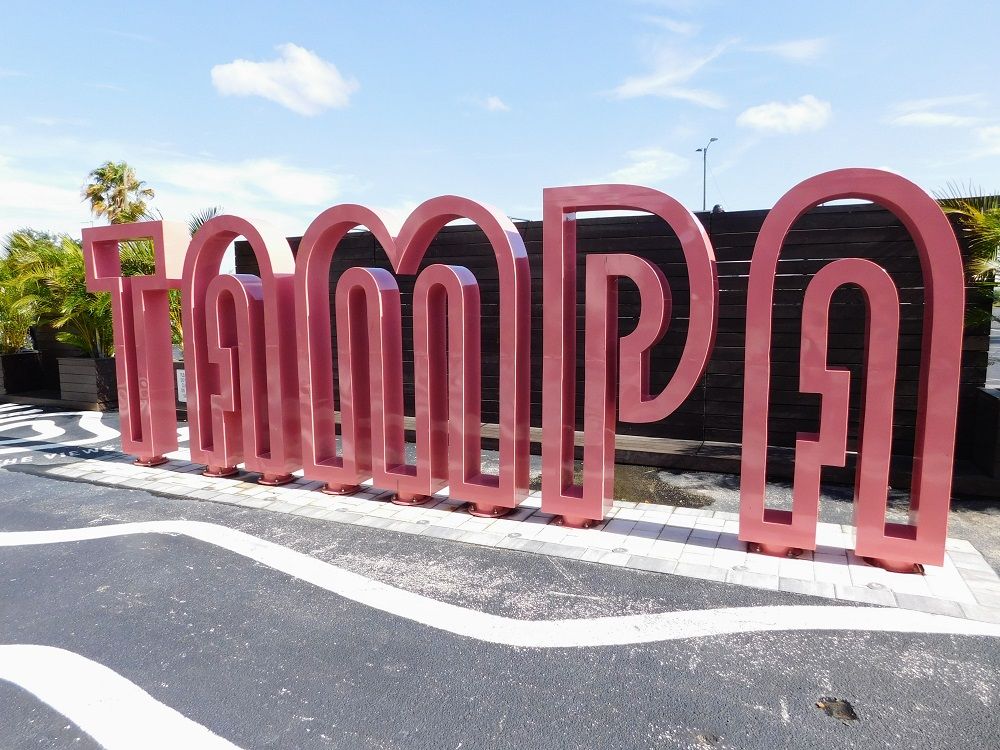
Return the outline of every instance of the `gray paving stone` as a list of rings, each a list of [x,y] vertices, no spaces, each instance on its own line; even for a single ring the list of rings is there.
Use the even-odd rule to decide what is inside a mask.
[[[354,524],[362,517],[361,513],[350,511],[338,511],[329,511],[328,519],[339,523]]]
[[[640,520],[628,535],[630,537],[653,539],[657,538],[661,530],[661,524],[657,524]]]
[[[836,598],[836,592],[834,584],[826,582],[822,582],[792,578],[782,578],[779,579],[779,590],[795,593],[822,597],[827,598]]]
[[[679,562],[675,569],[675,573],[684,576],[709,580],[714,580],[724,582],[728,571],[725,569],[690,563]]]
[[[300,505],[292,512],[294,515],[315,518],[320,518],[325,511],[323,509],[305,505]]]
[[[973,552],[959,552],[950,552],[949,556],[956,567],[960,569],[963,573],[967,570],[977,571],[985,573],[992,571],[991,567],[980,554]]]
[[[991,568],[990,570],[970,569],[960,569],[961,576],[967,583],[971,582],[992,584],[995,585],[1000,585],[1000,576]]]
[[[895,595],[887,589],[871,589],[867,587],[863,587],[842,585],[835,584],[836,595],[838,599],[857,602],[887,606],[896,606]]]
[[[778,590],[780,583],[779,576],[746,570],[738,570],[730,569],[726,575],[726,582],[734,584],[751,586],[753,587],[771,590]]]
[[[374,528],[385,529],[393,523],[395,522],[394,519],[380,516],[362,515],[353,523],[356,525],[361,525]],[[300,507],[309,507],[307,506],[297,506]]]
[[[1000,593],[981,589],[971,589],[974,597],[979,604],[989,607],[1000,607]]]
[[[973,620],[995,623],[1000,623],[1000,607],[988,607],[976,604],[966,603],[961,603],[961,607],[966,617]]]
[[[619,566],[623,566],[627,565],[628,561],[631,556],[628,552],[617,552],[611,551],[600,560],[604,564]]]
[[[217,502],[261,509],[273,504],[273,501],[236,495],[237,496],[220,493],[215,493],[211,499],[213,502]]]
[[[295,505],[279,501],[271,502],[263,506],[267,510],[280,513],[290,513],[302,506]],[[246,498],[247,501],[251,501],[255,498]],[[233,502],[235,503],[238,501],[234,498]]]
[[[592,548],[588,548],[579,559],[585,562],[600,562],[602,558],[611,553],[608,550]]]
[[[900,608],[917,610],[930,613],[961,617],[965,616],[961,606],[958,602],[920,595],[896,592],[895,596],[897,604]]]
[[[663,528],[658,536],[659,541],[668,541],[682,543],[686,542],[691,533],[691,529],[687,527],[667,525]]]
[[[428,526],[427,530],[424,532],[423,536],[458,541],[464,534],[468,533],[456,528],[433,526]]]
[[[981,591],[985,593],[991,593],[1000,594],[1000,582],[986,581],[976,581],[965,578],[965,582],[972,592]]]
[[[574,559],[578,559],[582,557],[586,551],[586,547],[579,547],[552,542],[542,542],[541,546],[538,550],[538,554],[544,554],[563,558]]]
[[[407,521],[395,520],[393,523],[386,527],[388,530],[415,535],[423,534],[428,528],[428,526]],[[333,510],[326,510],[326,517],[336,519],[337,511]]]
[[[457,539],[461,542],[491,547],[496,546],[504,537],[497,534],[491,534],[484,531],[459,529],[464,531],[463,535]]]
[[[533,539],[505,536],[497,543],[496,547],[534,553],[538,551],[543,545],[543,543]]]
[[[625,567],[652,572],[661,573],[673,573],[677,566],[677,561],[638,555],[630,555]]]

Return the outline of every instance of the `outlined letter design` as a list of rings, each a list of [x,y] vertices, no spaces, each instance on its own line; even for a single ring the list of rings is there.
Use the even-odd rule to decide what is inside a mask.
[[[375,485],[395,490],[400,501],[419,501],[447,483],[451,496],[474,503],[473,513],[493,516],[515,506],[527,495],[529,447],[530,275],[524,243],[511,221],[499,211],[453,195],[428,200],[416,208],[395,237],[377,213],[357,204],[335,205],[316,218],[304,234],[298,253],[295,284],[297,327],[306,339],[298,353],[305,474],[326,482],[331,492],[348,492],[370,475]],[[497,476],[482,472],[478,286],[470,272],[463,267],[432,265],[419,272],[414,293],[414,349],[417,463],[403,462],[402,367],[398,291],[390,273],[373,269],[351,269],[342,276],[336,291],[339,397],[334,392],[328,274],[337,245],[347,232],[361,225],[369,229],[385,251],[396,275],[415,275],[432,240],[447,222],[467,218],[483,229],[496,255],[500,285],[500,466]],[[363,353],[362,340],[382,347],[382,361]],[[339,403],[342,445],[338,452],[335,412]]]
[[[650,422],[665,418],[681,405],[702,376],[714,344],[718,310],[718,284],[713,247],[699,220],[676,200],[656,190],[628,185],[596,185],[544,189],[543,257],[544,327],[543,376],[543,437],[542,510],[562,516],[565,524],[579,526],[601,520],[613,502],[615,406],[623,422]],[[576,386],[576,211],[635,210],[654,214],[666,221],[679,239],[689,274],[691,319],[684,348],[675,374],[660,394],[649,395],[649,351],[666,330],[671,310],[670,289],[661,271],[647,261],[632,255],[594,255],[587,257],[585,343],[583,484],[573,483]],[[642,306],[635,331],[621,339],[619,358],[617,278],[628,277],[638,286]]]
[[[124,452],[137,457],[137,463],[149,466],[165,463],[164,454],[178,448],[173,373],[168,290],[181,287],[183,261],[189,239],[187,227],[178,223],[157,221],[84,228],[82,234],[86,282],[88,290],[109,292],[111,296],[122,448]],[[152,243],[155,265],[154,275],[122,277],[120,243],[146,241]]]
[[[204,223],[192,241],[184,264],[183,313],[192,461],[208,465],[208,474],[223,475],[235,472],[236,463],[245,463],[247,471],[260,472],[262,484],[280,484],[291,480],[291,472],[301,466],[295,349],[298,342],[288,323],[294,319],[293,285],[294,261],[290,247],[284,237],[235,216],[218,216]],[[226,248],[240,236],[247,240],[260,266],[261,277],[218,274]]]
[[[865,299],[868,322],[855,489],[856,554],[902,571],[916,563],[943,564],[951,487],[961,355],[965,290],[962,259],[952,226],[935,201],[916,185],[895,174],[871,169],[842,169],[815,176],[794,187],[772,208],[763,225],[752,255],[748,294],[740,522],[740,540],[761,545],[762,551],[780,554],[791,548],[815,549],[821,467],[846,465],[850,373],[827,365],[830,300],[837,289],[846,284],[859,286]],[[886,513],[900,311],[896,286],[884,269],[865,259],[838,259],[825,266],[808,285],[803,308],[800,390],[821,395],[820,427],[817,435],[799,434],[796,448],[792,511],[766,508],[765,498],[773,299],[777,265],[783,242],[796,221],[810,209],[824,202],[846,198],[870,200],[894,212],[911,234],[918,251],[924,280],[925,300],[917,425],[909,524],[887,522]]]

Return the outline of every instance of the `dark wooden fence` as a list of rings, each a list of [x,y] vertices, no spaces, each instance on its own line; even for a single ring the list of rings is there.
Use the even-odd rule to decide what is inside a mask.
[[[816,208],[800,219],[787,239],[778,268],[775,298],[769,443],[775,447],[774,474],[787,475],[796,432],[817,429],[819,397],[797,391],[801,310],[805,285],[826,262],[837,257],[860,257],[876,261],[890,273],[900,291],[901,319],[893,452],[895,482],[905,484],[914,441],[924,293],[918,255],[909,234],[893,214],[877,206],[858,204]],[[718,262],[720,318],[716,345],[705,376],[684,405],[668,418],[652,424],[619,424],[619,435],[653,440],[626,440],[626,450],[619,450],[619,461],[730,471],[736,469],[741,438],[746,290],[753,245],[767,212],[762,210],[699,215],[713,242]],[[662,220],[648,215],[578,220],[578,374],[582,385],[584,262],[587,253],[631,253],[646,258],[664,270],[673,294],[673,315],[670,328],[652,354],[652,386],[655,392],[672,377],[685,340],[689,313],[688,280],[678,239]],[[447,226],[434,241],[422,265],[449,263],[468,266],[479,279],[482,299],[483,421],[496,422],[498,385],[497,343],[503,326],[498,313],[498,273],[492,250],[478,226]],[[852,373],[851,448],[856,442],[864,345],[865,309],[859,290],[844,287],[834,298],[831,324],[830,365],[848,367]],[[984,385],[988,346],[988,328],[970,326],[964,335],[958,459],[972,456],[975,389]],[[517,223],[527,248],[532,272],[532,426],[540,425],[542,322],[541,221]],[[387,258],[368,231],[349,234],[337,250],[331,273],[331,292],[344,269],[359,265],[389,268]],[[404,378],[408,414],[413,414],[411,299],[414,277],[400,277],[404,326]],[[620,331],[623,336],[633,328],[638,292],[624,280],[620,292]],[[236,266],[239,273],[258,273],[256,261],[247,244],[237,243]],[[986,300],[970,289],[970,303],[988,310]],[[582,424],[582,386],[577,389],[578,430]]]

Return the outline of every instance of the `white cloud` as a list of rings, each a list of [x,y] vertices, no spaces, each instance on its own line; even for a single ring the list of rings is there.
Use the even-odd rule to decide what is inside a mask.
[[[711,51],[700,56],[691,55],[672,48],[662,48],[656,52],[653,70],[646,75],[629,77],[612,91],[617,98],[625,99],[649,96],[679,99],[696,103],[707,107],[721,109],[726,105],[724,99],[713,92],[688,88],[683,85],[711,62],[723,53],[730,43],[722,43]]]
[[[785,59],[797,62],[805,62],[817,59],[829,49],[829,40],[825,38],[809,38],[807,39],[793,40],[774,44],[749,47],[750,51],[774,54]]]
[[[33,129],[16,138],[18,146],[9,159],[0,153],[0,237],[22,225],[79,236],[80,229],[94,222],[80,194],[88,170],[111,154],[121,154],[157,193],[150,206],[168,220],[185,221],[194,211],[221,204],[226,212],[269,223],[288,235],[299,235],[320,211],[344,199],[345,190],[359,190],[355,179],[347,175],[297,166],[275,158],[224,161],[167,152],[146,146],[135,146],[118,142],[61,138]]]
[[[832,112],[831,104],[812,95],[804,95],[796,101],[788,103],[778,102],[771,102],[748,108],[737,117],[737,124],[758,130],[777,133],[795,133],[822,128],[828,121]]]
[[[486,98],[483,102],[483,106],[487,111],[496,112],[502,112],[509,111],[509,107],[499,96],[491,95]]]
[[[904,101],[896,103],[893,107],[893,111],[901,113],[931,110],[961,105],[983,106],[986,102],[985,97],[980,93],[935,97]]]
[[[205,192],[238,200],[260,201],[317,206],[332,203],[341,193],[341,178],[327,173],[296,168],[273,159],[252,159],[238,162],[188,161],[170,161],[151,164],[146,173],[151,184],[170,184],[192,191]]]
[[[82,202],[76,179],[65,174],[39,174],[34,170],[17,167],[14,160],[0,155],[0,240],[12,231],[28,226],[55,231],[65,231],[78,236],[81,226],[89,223],[89,211]]]
[[[229,213],[243,216],[248,219],[263,219],[289,236],[301,234],[310,220],[321,210],[338,202],[342,197],[345,184],[352,181],[347,176],[293,166],[276,159],[254,159],[232,162],[191,159],[165,159],[154,157],[135,160],[136,171],[158,192],[152,205],[168,219],[183,220],[193,212],[209,206],[220,205]]]
[[[927,112],[910,112],[896,116],[889,121],[893,124],[903,126],[938,127],[961,127],[973,125],[980,122],[980,118],[948,113],[925,111]]]
[[[891,107],[890,123],[899,126],[936,127],[967,127],[975,125],[983,121],[979,117],[940,110],[956,107],[982,107],[986,100],[979,94],[972,94],[910,100],[897,103]]]
[[[688,166],[688,160],[674,153],[658,147],[651,147],[629,151],[626,155],[631,163],[611,173],[610,179],[615,182],[645,185],[661,183],[685,171]]]
[[[722,109],[726,107],[726,100],[721,96],[711,91],[700,89],[695,89],[680,87],[672,87],[668,95],[673,98],[694,103],[706,107],[714,109]]]
[[[260,62],[238,59],[230,63],[213,66],[211,72],[212,82],[219,93],[226,96],[260,96],[275,102],[299,114],[313,116],[328,108],[342,108],[348,106],[351,95],[360,88],[357,80],[343,77],[335,65],[322,59],[316,53],[288,42],[277,47],[281,57],[274,60]]]
[[[993,156],[1000,156],[1000,125],[992,125],[984,127],[978,129],[976,134],[982,147],[978,155]]]
[[[672,33],[684,36],[690,36],[696,34],[699,29],[698,25],[691,22],[681,21],[669,17],[648,15],[642,17],[641,20],[650,25],[656,26]]]

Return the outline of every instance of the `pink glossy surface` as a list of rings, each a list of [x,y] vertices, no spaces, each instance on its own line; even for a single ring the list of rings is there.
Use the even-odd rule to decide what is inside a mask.
[[[233,466],[241,458],[249,471],[279,476],[300,468],[300,437],[295,350],[298,342],[288,323],[294,319],[293,284],[294,262],[288,242],[276,232],[259,228],[237,216],[218,216],[205,223],[191,242],[184,265],[183,306],[191,454],[192,461],[215,466]],[[238,237],[246,238],[255,255],[261,272],[261,277],[218,274],[225,249]]]
[[[375,484],[407,494],[429,494],[448,483],[452,497],[492,506],[513,507],[526,496],[528,487],[530,326],[530,274],[523,242],[512,222],[500,212],[464,198],[445,196],[426,201],[415,209],[394,237],[376,212],[350,203],[325,210],[308,228],[299,247],[296,275],[296,321],[305,341],[298,351],[305,473],[334,485],[353,484],[371,475]],[[479,291],[473,275],[465,268],[435,265],[420,271],[414,293],[414,318],[417,455],[415,466],[403,463],[402,364],[397,290],[388,271],[366,282],[351,269],[341,279],[351,273],[355,290],[337,289],[339,399],[335,393],[331,346],[328,290],[329,268],[338,243],[349,230],[362,225],[372,231],[398,275],[415,275],[432,239],[450,220],[470,219],[484,231],[496,254],[500,284],[500,474],[484,474],[481,461],[479,323]],[[347,340],[377,342],[387,360],[362,362],[361,351],[343,343]],[[335,412],[339,403],[343,427],[341,452],[337,450]],[[375,317],[375,298],[383,307],[380,316]],[[344,329],[345,317],[358,322]],[[449,339],[443,337],[447,319]]]
[[[178,448],[169,313],[168,289],[180,287],[182,264],[188,241],[188,231],[182,224],[163,222],[144,222],[83,229],[83,250],[87,287],[92,291],[105,291],[111,294],[121,430],[122,450],[146,462]],[[120,242],[143,239],[152,241],[156,272],[150,276],[121,277]]]
[[[716,327],[718,286],[713,248],[699,220],[669,195],[647,188],[625,185],[596,185],[545,189],[544,196],[543,258],[544,326],[543,373],[543,439],[542,510],[567,517],[575,525],[602,519],[612,503],[615,418],[616,405],[621,421],[650,422],[665,418],[680,406],[701,378],[713,347]],[[587,262],[584,406],[584,461],[582,486],[574,483],[573,472],[576,382],[576,212],[613,209],[645,211],[663,218],[678,236],[689,270],[691,316],[687,339],[675,374],[660,394],[649,394],[649,351],[666,329],[670,312],[670,291],[663,276],[653,265],[634,256],[596,256]],[[617,364],[617,277],[629,277],[639,288],[642,307],[636,329],[621,339],[621,362]]]
[[[797,185],[778,202],[763,224],[752,258],[748,291],[740,534],[744,541],[815,549],[817,479],[822,465],[843,465],[845,458],[849,385],[848,374],[826,367],[828,300],[837,287],[848,282],[862,287],[868,306],[867,358],[856,489],[856,552],[860,556],[911,563],[942,564],[950,498],[964,311],[964,278],[961,255],[951,225],[934,200],[914,184],[893,173],[867,169],[845,169],[819,175]],[[918,249],[925,286],[925,310],[916,443],[909,524],[887,523],[885,514],[898,326],[898,298],[886,273],[865,260],[836,260],[817,274],[807,290],[802,325],[802,390],[823,394],[820,435],[799,437],[796,450],[794,509],[789,513],[766,508],[765,493],[773,294],[781,245],[796,220],[816,204],[842,198],[864,198],[892,210],[907,227]]]
[[[147,461],[177,448],[167,289],[182,287],[192,459],[224,474],[240,463],[276,484],[300,466],[336,492],[367,479],[406,498],[419,498],[449,484],[451,496],[476,503],[478,513],[495,516],[518,504],[528,488],[530,277],[524,245],[513,223],[496,210],[459,197],[445,196],[422,203],[394,236],[375,212],[357,205],[340,205],[323,212],[305,232],[296,263],[285,240],[234,216],[217,217],[204,225],[184,255],[186,228],[161,222],[84,229],[84,250],[88,287],[112,293],[124,450]],[[845,465],[851,375],[827,364],[831,298],[845,283],[861,288],[868,315],[856,501],[857,554],[896,564],[941,564],[947,532],[964,306],[964,273],[954,232],[935,202],[915,185],[892,173],[853,169],[821,174],[795,187],[770,211],[753,253],[748,291],[740,538],[773,550],[814,548],[821,467]],[[544,194],[543,279],[544,300],[542,508],[577,526],[601,519],[612,501],[616,420],[645,423],[665,418],[680,405],[699,381],[713,347],[717,314],[717,282],[713,249],[698,220],[673,199],[654,190],[620,184],[546,189]],[[925,283],[924,336],[910,523],[886,523],[885,512],[892,431],[900,300],[886,271],[864,259],[835,259],[817,274],[806,289],[803,313],[800,389],[821,395],[819,432],[797,438],[792,511],[768,509],[764,498],[774,282],[782,243],[795,221],[817,203],[848,197],[870,199],[894,211],[910,231],[919,252]],[[430,242],[446,223],[468,218],[482,227],[496,254],[500,284],[500,473],[481,471],[480,289],[468,268],[435,264],[418,273],[414,291],[414,369],[417,447],[415,464],[406,464],[403,422],[401,313],[399,291],[392,271],[355,267],[343,273],[335,293],[336,323],[330,316],[329,267],[339,241],[354,227],[367,226],[385,250],[397,275],[416,275]],[[576,211],[629,209],[658,214],[678,234],[689,270],[691,311],[687,340],[675,375],[660,393],[650,393],[650,351],[667,329],[671,313],[671,291],[658,267],[636,256],[591,254],[586,263],[583,483],[573,482],[576,375]],[[119,242],[149,237],[156,251],[156,273],[150,277],[120,277]],[[261,277],[218,274],[223,252],[236,237],[247,238],[261,269]],[[625,277],[639,289],[640,311],[634,330],[623,338],[618,332],[618,284]],[[339,406],[343,427],[338,451],[335,412]],[[335,359],[330,334],[336,324],[338,347]]]

